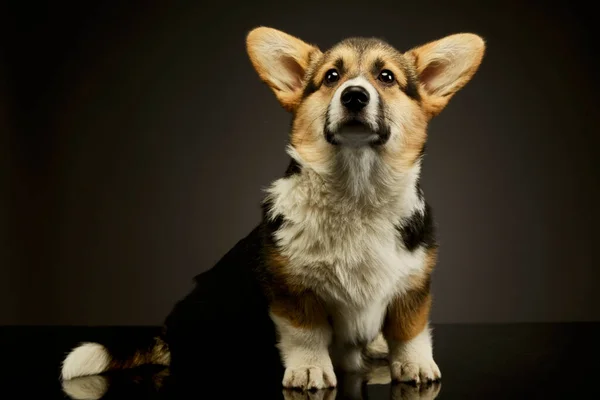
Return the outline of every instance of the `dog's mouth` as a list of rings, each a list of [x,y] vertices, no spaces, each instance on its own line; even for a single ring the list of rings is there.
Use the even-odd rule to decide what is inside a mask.
[[[354,147],[369,145],[383,144],[389,135],[386,131],[379,128],[375,129],[369,124],[360,119],[354,118],[355,119],[350,119],[341,124],[333,132],[326,128],[326,138],[328,142],[334,145],[338,145]]]

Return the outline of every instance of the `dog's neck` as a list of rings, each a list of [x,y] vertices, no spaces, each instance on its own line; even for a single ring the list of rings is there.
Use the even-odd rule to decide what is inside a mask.
[[[314,206],[334,211],[337,215],[352,212],[363,212],[369,215],[384,214],[394,217],[401,218],[410,216],[416,208],[422,208],[424,200],[419,184],[420,161],[405,171],[399,172],[387,165],[376,151],[368,148],[360,149],[342,149],[337,151],[327,168],[316,169],[304,162],[299,155],[292,150],[287,152],[292,158],[285,177],[275,182],[268,191],[268,196],[272,199],[287,196],[294,199],[295,207]],[[294,207],[290,202],[290,209]]]

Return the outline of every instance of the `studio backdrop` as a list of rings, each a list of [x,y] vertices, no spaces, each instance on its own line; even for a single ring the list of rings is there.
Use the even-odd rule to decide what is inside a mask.
[[[477,75],[431,123],[421,182],[436,219],[440,238],[439,264],[433,276],[433,322],[521,322],[600,320],[600,301],[598,257],[598,111],[594,101],[598,88],[590,12],[583,4],[504,1],[482,2],[379,1],[338,3],[309,0],[301,3],[223,2],[178,4],[145,2],[107,5],[86,2],[37,7],[14,3],[6,12],[4,57],[0,63],[1,82],[2,178],[8,189],[2,197],[3,227],[0,286],[1,324],[159,325],[174,303],[191,289],[193,276],[207,269],[259,222],[262,190],[285,171],[289,158],[284,152],[291,119],[251,67],[245,49],[245,34],[254,27],[264,25],[280,29],[325,48],[349,36],[378,36],[403,51],[451,33],[474,32],[487,39],[487,53]]]

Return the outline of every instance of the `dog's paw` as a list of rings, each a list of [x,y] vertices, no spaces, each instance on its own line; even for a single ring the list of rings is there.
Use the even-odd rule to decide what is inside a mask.
[[[337,386],[337,380],[332,367],[324,367],[313,365],[305,365],[307,366],[288,367],[285,371],[283,381],[283,387],[290,389],[300,389],[304,390],[332,388]]]
[[[391,386],[391,400],[433,400],[438,396],[441,389],[441,383],[437,382],[433,382],[433,383],[416,386],[404,383],[397,383]]]
[[[431,358],[425,358],[421,360],[408,359],[404,360],[396,360],[391,363],[390,369],[392,380],[402,382],[412,382],[418,384],[422,382],[425,383],[435,381],[441,379],[441,373],[435,361]]]

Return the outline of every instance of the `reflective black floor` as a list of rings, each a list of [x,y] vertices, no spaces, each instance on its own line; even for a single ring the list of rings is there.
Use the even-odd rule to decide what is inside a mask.
[[[238,355],[215,366],[203,361],[210,358],[199,355],[185,376],[177,377],[165,369],[152,367],[101,376],[82,378],[62,384],[59,379],[59,364],[64,353],[77,342],[109,337],[114,339],[158,329],[153,327],[119,328],[98,327],[94,328],[66,327],[0,327],[3,365],[1,399],[37,398],[42,399],[213,399],[363,399],[533,399],[550,398],[565,399],[600,398],[595,385],[600,371],[598,361],[600,354],[600,323],[575,324],[456,325],[438,325],[434,327],[436,360],[442,371],[443,379],[439,385],[418,388],[406,385],[390,384],[385,365],[372,371],[367,385],[361,377],[342,376],[337,390],[311,393],[286,392],[280,387],[281,370],[273,366],[270,357],[244,357],[243,347],[251,347],[251,343],[229,344],[240,348]],[[205,355],[217,354],[224,343],[206,344]]]

